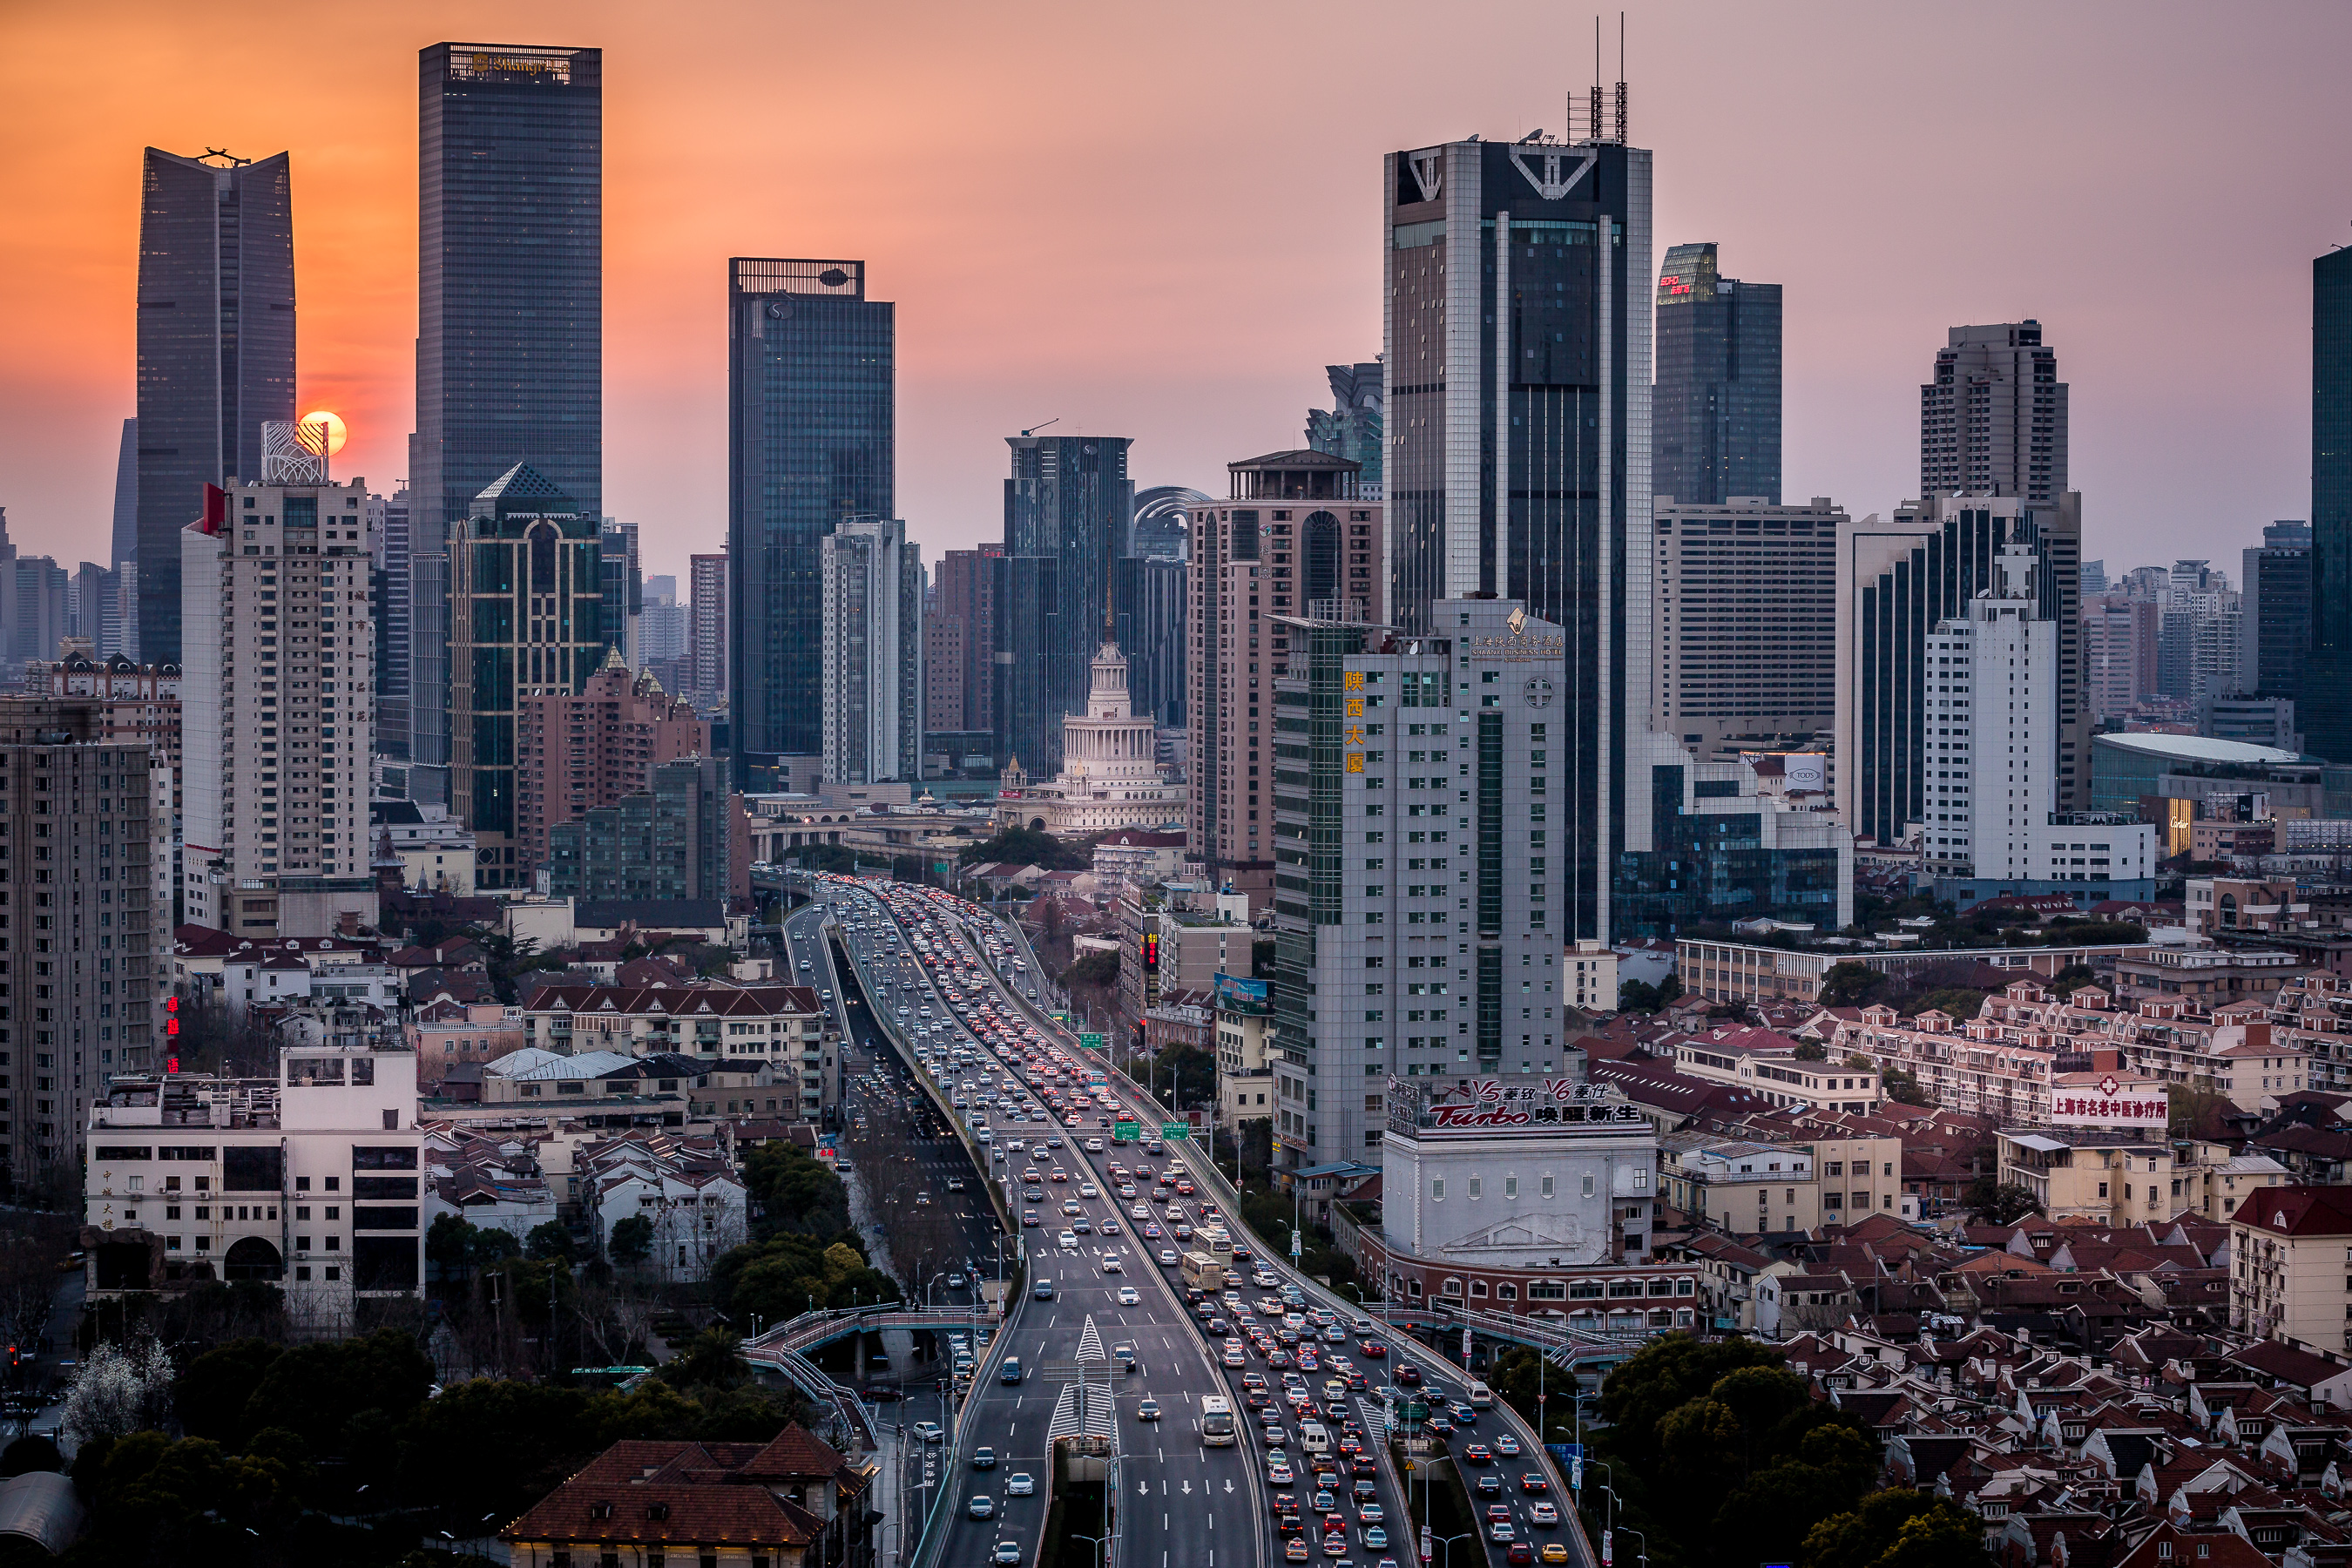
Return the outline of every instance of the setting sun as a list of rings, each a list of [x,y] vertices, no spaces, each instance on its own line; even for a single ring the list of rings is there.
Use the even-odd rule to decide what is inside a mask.
[[[326,457],[339,454],[346,443],[348,433],[345,422],[340,416],[330,411],[319,410],[302,415],[299,421],[299,437],[305,449],[319,456],[320,434],[323,426]]]

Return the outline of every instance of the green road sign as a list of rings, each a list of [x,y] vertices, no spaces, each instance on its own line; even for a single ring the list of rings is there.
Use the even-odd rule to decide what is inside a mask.
[[[1166,1121],[1161,1124],[1161,1131],[1163,1139],[1172,1141],[1184,1141],[1189,1139],[1190,1131],[1189,1123],[1182,1121]]]
[[[1114,1142],[1122,1143],[1136,1142],[1139,1131],[1139,1123],[1130,1121],[1120,1121],[1114,1125]]]
[[[1105,1037],[1101,1033],[1082,1033],[1077,1037],[1081,1047],[1091,1050],[1099,1050],[1103,1047]]]

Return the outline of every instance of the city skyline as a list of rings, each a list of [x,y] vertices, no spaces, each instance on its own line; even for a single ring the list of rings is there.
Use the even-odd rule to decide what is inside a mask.
[[[12,522],[25,548],[58,552],[105,515],[121,419],[130,413],[138,146],[291,152],[307,172],[297,237],[305,284],[302,403],[344,412],[353,436],[337,468],[386,494],[404,473],[414,369],[414,55],[437,37],[529,37],[603,48],[614,58],[609,138],[606,511],[648,525],[647,562],[670,571],[724,533],[724,303],[709,278],[729,254],[865,255],[903,306],[901,514],[930,556],[992,536],[1003,436],[1058,415],[1064,430],[1134,434],[1137,482],[1213,489],[1223,460],[1287,443],[1328,365],[1379,347],[1379,153],[1460,136],[1559,132],[1561,96],[1591,73],[1576,19],[1498,5],[1488,26],[1549,43],[1499,58],[1463,39],[1429,47],[1373,26],[1332,39],[1301,19],[1247,17],[1267,41],[1309,43],[1334,66],[1278,110],[1224,84],[1181,138],[1118,130],[1123,60],[1206,76],[1239,9],[1087,19],[1055,47],[1108,66],[1060,100],[1007,103],[982,85],[1018,33],[942,9],[887,58],[896,92],[857,58],[854,18],[814,18],[782,83],[755,47],[714,53],[616,6],[549,16],[525,5],[334,20],[284,40],[157,13],[118,74],[68,87],[28,64],[116,45],[105,24],[73,16],[23,17],[11,72],[27,113],[61,125],[22,201],[37,220],[0,244],[0,266],[56,305],[6,350]],[[2352,17],[2321,6],[2270,6],[2258,25],[2192,11],[2088,7],[2052,19],[2015,6],[1945,21],[1821,5],[1764,16],[1645,6],[1628,16],[1633,142],[1658,153],[1657,247],[1712,238],[1788,290],[1785,494],[1830,494],[1859,519],[1909,496],[1916,366],[1953,324],[2035,317],[2064,345],[2076,398],[2074,465],[2093,554],[2143,540],[2156,560],[2307,511],[2305,266],[2346,231],[2322,152],[2345,128],[2323,67],[2352,41]],[[1954,163],[1932,118],[1904,115],[1923,51],[1973,85],[1977,156]],[[1231,189],[1301,171],[1321,172],[1281,236],[1217,232]],[[2184,388],[2144,323],[2189,290],[2208,302],[2208,375]],[[2037,237],[2028,246],[1918,245],[1897,269],[1877,261],[1888,236],[1975,222],[1998,201]],[[286,91],[236,101],[201,85],[279,48],[345,61],[332,83],[289,70]],[[1065,213],[995,199],[1005,167],[1097,197]],[[2229,225],[2179,222],[2179,193],[2202,186],[2233,193]],[[2208,132],[2178,125],[2176,104],[2233,96],[2245,107]],[[1775,123],[1770,146],[1833,149],[1805,160],[1724,142],[1728,126]],[[1899,168],[1933,164],[1936,181],[1897,180]]]

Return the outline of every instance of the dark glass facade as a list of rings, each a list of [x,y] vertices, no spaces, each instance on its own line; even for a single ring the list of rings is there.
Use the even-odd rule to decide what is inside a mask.
[[[2303,674],[2295,714],[2308,750],[2331,761],[2352,762],[2352,250],[2338,249],[2315,258],[2313,265],[2312,562],[2312,616],[2309,654]]]
[[[1760,917],[1835,927],[1840,905],[1840,852],[1834,847],[1780,848],[1764,844],[1762,811],[1703,814],[1687,809],[1685,797],[1737,796],[1737,783],[1702,779],[1686,784],[1684,765],[1654,765],[1651,770],[1653,849],[1622,856],[1614,914],[1618,938],[1671,938],[1693,922],[1717,923]]]
[[[203,486],[261,477],[261,425],[295,418],[296,323],[289,157],[285,154],[223,167],[150,148],[143,161],[137,305],[136,537],[138,545],[140,648],[142,660],[181,662],[181,532],[203,512]]]
[[[895,306],[866,299],[863,261],[736,258],[730,261],[729,551],[729,689],[740,782],[761,757],[820,755],[823,751],[822,636],[822,541],[847,515],[895,516]]]
[[[2265,527],[2263,546],[2243,552],[2241,590],[2246,637],[2251,644],[2251,659],[2242,658],[2240,687],[2243,695],[2293,699],[2296,697],[2312,631],[2312,583],[2311,531],[2307,522],[2282,521]]]
[[[420,253],[415,429],[412,448],[413,550],[420,561],[436,553],[447,528],[466,520],[474,499],[502,474],[526,460],[590,517],[602,514],[602,126],[601,50],[444,42],[420,51]],[[446,686],[430,686],[420,657],[412,698],[414,758],[428,764],[452,761]],[[416,631],[427,630],[420,597]]]
[[[1129,688],[1134,713],[1150,715],[1160,728],[1180,729],[1185,727],[1188,567],[1182,559],[1130,556],[1114,563],[1114,638],[1129,661]]]
[[[1748,283],[1718,276],[1715,244],[1673,246],[1661,270],[1656,300],[1656,372],[1652,411],[1652,495],[1688,504],[1722,505],[1734,496],[1754,496],[1780,504],[1781,479],[1782,301],[1780,285]]]
[[[1061,771],[1063,717],[1085,710],[1094,654],[1109,626],[1115,563],[1127,556],[1136,500],[1128,466],[1130,440],[1123,437],[1010,437],[1012,472],[1004,487],[1003,555],[995,562],[999,756],[1019,762],[1032,778],[1051,778]]]

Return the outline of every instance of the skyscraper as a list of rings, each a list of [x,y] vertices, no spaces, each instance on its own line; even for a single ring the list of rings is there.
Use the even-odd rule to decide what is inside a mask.
[[[949,688],[960,693],[958,705],[950,709],[933,703],[939,721],[930,726],[933,730],[994,733],[994,560],[1003,552],[1000,542],[983,542],[973,550],[944,552],[934,574],[938,617],[956,623],[964,663]],[[935,662],[926,677],[945,675]]]
[[[847,515],[895,518],[895,306],[868,299],[863,261],[734,258],[729,262],[729,604],[728,689],[739,783],[779,757],[815,758],[823,750],[822,669],[814,657],[822,640],[821,541]]]
[[[1782,286],[1748,283],[1718,275],[1717,246],[1710,242],[1670,247],[1658,280],[1655,318],[1657,363],[1652,410],[1653,495],[1685,504],[1722,505],[1737,495],[1780,503],[1781,478]]]
[[[404,487],[383,501],[374,563],[377,596],[377,750],[381,755],[405,760],[412,755],[409,703],[413,676],[414,622],[413,617],[412,492]]]
[[[1766,505],[1745,497],[1729,505],[1699,505],[1661,496],[1654,501],[1658,573],[1658,685],[1654,726],[1709,759],[1720,749],[1801,749],[1834,721],[1836,565],[1840,535],[1850,522],[1843,510],[1823,497],[1804,507]]]
[[[1555,681],[1563,731],[1549,747],[1565,763],[1559,799],[1580,829],[1549,862],[1562,892],[1561,937],[1607,939],[1610,866],[1623,846],[1626,741],[1644,724],[1652,695],[1651,153],[1612,141],[1496,142],[1465,141],[1389,154],[1386,161],[1386,427],[1394,431],[1385,477],[1391,616],[1406,632],[1433,632],[1430,604],[1492,593],[1560,627]]]
[[[2302,668],[2308,651],[2312,622],[2312,531],[2309,522],[2280,520],[2264,527],[2263,546],[2242,551],[2241,642],[2235,691],[2245,696],[2295,697]]]
[[[121,437],[111,514],[110,568],[118,569],[127,561],[136,561],[138,542],[138,483],[137,418],[125,418]]]
[[[734,651],[730,631],[734,617],[730,590],[730,555],[723,552],[691,554],[689,561],[688,645],[684,652],[692,670],[685,693],[703,710],[714,709],[728,698],[730,665]]]
[[[1921,387],[1921,495],[1957,491],[1989,496],[2019,496],[2036,502],[2051,502],[2066,490],[2068,479],[2068,385],[2057,379],[2053,351],[2043,345],[2041,322],[2030,319],[2020,322],[1949,328],[1947,346],[1937,353],[1933,380]]]
[[[531,868],[517,859],[517,741],[522,698],[582,692],[589,677],[606,661],[600,521],[530,466],[520,462],[478,494],[449,552],[451,810],[476,834],[478,887],[523,886]]]
[[[2311,751],[2332,761],[2352,762],[2352,250],[2336,248],[2313,262],[2312,568],[2312,632],[2297,703],[2297,716]]]
[[[1308,409],[1305,442],[1307,448],[1349,458],[1359,463],[1358,494],[1364,499],[1376,501],[1381,498],[1385,438],[1383,365],[1378,361],[1325,367],[1335,405],[1331,409]]]
[[[1013,468],[1004,487],[1003,547],[996,615],[998,752],[1003,759],[1017,760],[1031,777],[1051,777],[1061,771],[1062,717],[1086,707],[1094,654],[1108,632],[1114,563],[1129,553],[1135,493],[1128,468],[1130,437],[1024,435],[1007,438]]]
[[[833,783],[915,782],[920,778],[923,713],[923,584],[919,549],[906,539],[903,521],[846,517],[821,542],[822,629],[821,649],[824,778]]]
[[[261,424],[295,418],[296,325],[289,161],[285,153],[258,161],[182,157],[150,147],[144,152],[138,281],[137,497],[141,652],[150,662],[181,661],[180,531],[203,511],[203,486],[261,473]]]

